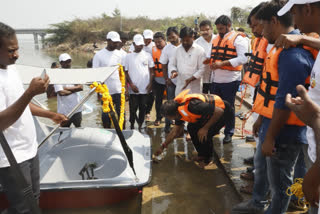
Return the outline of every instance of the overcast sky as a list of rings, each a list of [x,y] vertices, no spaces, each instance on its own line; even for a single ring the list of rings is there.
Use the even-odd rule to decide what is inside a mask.
[[[260,0],[162,0],[158,1],[144,0],[62,0],[1,0],[0,17],[0,21],[10,25],[15,28],[47,28],[51,24],[73,19],[77,17],[80,18],[87,18],[97,16],[101,16],[102,13],[111,14],[115,7],[119,7],[123,15],[123,16],[134,17],[140,15],[152,18],[167,17],[175,17],[185,15],[193,15],[201,13],[212,16],[218,16],[224,14],[230,15],[230,8],[234,6],[242,7],[251,6],[255,6],[262,1]]]

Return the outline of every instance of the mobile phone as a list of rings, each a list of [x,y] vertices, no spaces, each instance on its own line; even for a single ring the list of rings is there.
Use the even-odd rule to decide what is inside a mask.
[[[43,81],[46,75],[46,69],[44,69],[40,76],[40,77]]]

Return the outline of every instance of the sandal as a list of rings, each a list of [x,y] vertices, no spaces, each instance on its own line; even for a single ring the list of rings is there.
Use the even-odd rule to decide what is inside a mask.
[[[252,185],[242,186],[240,187],[240,191],[241,193],[250,194],[250,196],[253,192],[253,185],[251,184]]]
[[[161,124],[160,120],[156,120],[154,123],[154,126],[160,126],[160,122]]]
[[[252,181],[254,180],[254,173],[250,172],[252,173],[245,172],[240,174],[240,178],[245,180]]]

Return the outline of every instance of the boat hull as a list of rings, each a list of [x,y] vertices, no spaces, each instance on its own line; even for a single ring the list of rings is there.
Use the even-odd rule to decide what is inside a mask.
[[[112,205],[132,198],[138,195],[141,191],[137,188],[133,188],[129,189],[98,189],[76,190],[50,191],[42,191],[40,198],[40,209],[68,209],[87,208],[102,207],[108,205]],[[0,194],[0,209],[4,209],[8,207],[8,203],[4,194]]]

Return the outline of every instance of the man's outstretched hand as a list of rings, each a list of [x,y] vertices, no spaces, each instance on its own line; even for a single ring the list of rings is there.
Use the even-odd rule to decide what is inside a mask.
[[[295,98],[292,98],[291,94],[287,94],[286,99],[286,105],[296,114],[299,119],[307,125],[313,128],[314,128],[316,124],[320,122],[320,108],[316,103],[311,100],[307,93],[307,91],[304,86],[300,85],[297,86],[297,91],[299,96]]]

